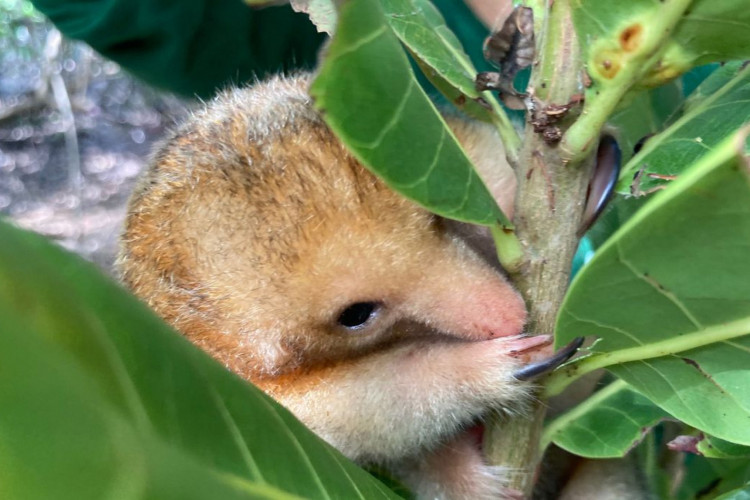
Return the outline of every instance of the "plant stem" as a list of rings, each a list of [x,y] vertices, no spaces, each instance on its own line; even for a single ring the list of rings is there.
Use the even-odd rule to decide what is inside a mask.
[[[687,333],[658,342],[604,353],[596,354],[583,358],[579,362],[570,364],[563,369],[552,374],[548,379],[545,388],[545,396],[552,396],[560,393],[571,383],[582,376],[592,371],[612,365],[666,356],[743,336],[750,334],[750,319],[742,318],[735,321],[716,325],[691,333]]]
[[[526,301],[529,312],[527,331],[535,333],[552,333],[557,313],[568,285],[572,259],[578,242],[576,234],[581,218],[592,161],[586,157],[565,165],[556,144],[547,143],[528,122],[516,170],[518,185],[514,224],[524,252],[523,261],[511,277]],[[581,87],[580,77],[582,68],[579,45],[573,27],[569,0],[547,0],[545,25],[537,46],[537,59],[528,92],[537,100],[537,109],[543,110],[549,104],[567,104],[574,101],[574,97]],[[485,448],[489,462],[523,472],[511,478],[510,487],[530,497],[536,467],[539,461],[539,442],[545,411],[544,404],[540,399],[527,414],[511,417],[497,416],[488,426]],[[569,116],[558,124],[562,130],[572,122]]]

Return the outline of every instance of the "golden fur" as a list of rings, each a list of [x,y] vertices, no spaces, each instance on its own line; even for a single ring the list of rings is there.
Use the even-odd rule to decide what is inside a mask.
[[[454,498],[476,498],[502,495],[503,471],[486,467],[462,430],[491,408],[520,409],[529,389],[511,376],[520,363],[531,358],[546,341],[520,337],[526,314],[522,300],[502,276],[481,258],[439,218],[390,190],[358,163],[334,137],[311,106],[306,77],[277,78],[248,89],[227,92],[191,118],[165,141],[131,199],[119,263],[123,281],[161,316],[230,369],[261,387],[296,414],[302,421],[354,460],[390,465],[423,494]],[[502,147],[492,129],[451,119],[455,133],[481,167],[502,165]],[[341,311],[358,301],[379,303],[377,314],[362,328],[351,330],[337,323]],[[513,178],[509,170],[496,170],[488,184],[507,210],[512,203]],[[436,474],[448,457],[454,463],[451,474]]]

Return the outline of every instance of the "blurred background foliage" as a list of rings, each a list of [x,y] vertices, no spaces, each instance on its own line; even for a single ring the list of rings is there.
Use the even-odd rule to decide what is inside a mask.
[[[114,63],[104,59],[83,43],[66,40],[27,0],[0,0],[0,215],[7,216],[20,226],[42,233],[109,270],[116,250],[116,240],[124,214],[127,198],[154,142],[184,114],[190,103],[160,91],[156,91],[131,77]]]

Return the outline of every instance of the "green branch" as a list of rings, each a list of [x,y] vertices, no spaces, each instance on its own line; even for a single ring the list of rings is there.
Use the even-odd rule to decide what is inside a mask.
[[[624,95],[654,67],[668,46],[667,42],[675,27],[682,18],[686,10],[691,4],[693,0],[671,0],[661,3],[660,9],[648,19],[647,25],[642,26],[642,37],[636,51],[629,53],[623,50],[619,51],[620,60],[609,63],[620,63],[620,69],[610,80],[604,80],[601,76],[592,88],[587,91],[583,110],[579,118],[566,132],[561,143],[562,157],[575,163],[579,159],[586,156],[595,143],[606,121],[612,114]],[[591,66],[591,56],[586,65]],[[589,67],[589,74],[595,76]]]

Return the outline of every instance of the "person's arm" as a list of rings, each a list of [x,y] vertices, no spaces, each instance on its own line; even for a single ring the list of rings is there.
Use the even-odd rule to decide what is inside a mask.
[[[152,84],[185,95],[212,96],[215,92],[231,83],[237,84],[283,70],[312,67],[325,36],[317,32],[307,16],[293,12],[288,5],[255,9],[249,7],[240,0],[33,0],[35,7],[47,16],[68,37],[85,41],[104,56],[113,60],[137,76]]]

